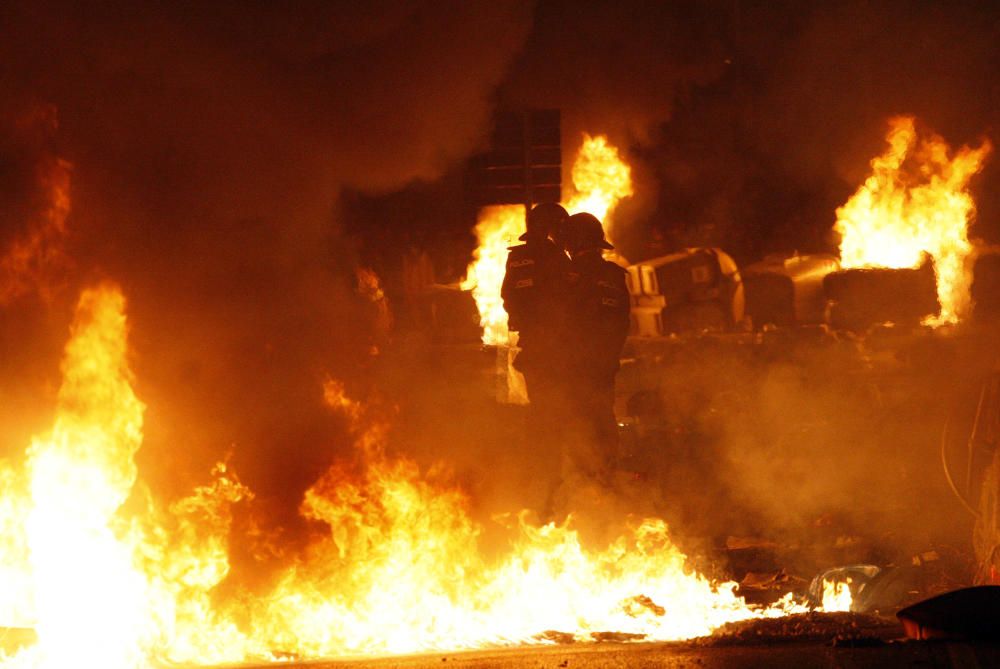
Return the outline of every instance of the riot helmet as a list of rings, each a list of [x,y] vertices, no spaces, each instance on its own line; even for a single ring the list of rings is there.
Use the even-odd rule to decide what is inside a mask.
[[[535,206],[527,213],[526,222],[526,233],[518,237],[522,242],[530,237],[545,238],[551,235],[555,236],[569,214],[559,203],[542,203]]]
[[[566,250],[572,255],[586,250],[601,249],[612,250],[613,246],[605,240],[603,227],[596,217],[588,213],[579,213],[568,217],[566,221],[564,234]]]

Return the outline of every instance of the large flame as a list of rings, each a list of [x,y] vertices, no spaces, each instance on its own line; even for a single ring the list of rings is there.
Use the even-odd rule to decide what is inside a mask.
[[[613,242],[613,210],[622,199],[633,195],[631,172],[629,165],[623,161],[617,148],[609,143],[604,135],[592,136],[584,133],[584,140],[571,172],[574,191],[569,198],[564,197],[569,213],[589,212],[602,221],[607,238]]]
[[[63,381],[58,395],[57,414],[51,433],[35,439],[28,450],[23,477],[9,467],[1,471],[8,484],[0,508],[2,578],[15,587],[0,592],[1,625],[35,628],[39,642],[5,661],[2,666],[59,669],[72,666],[129,669],[148,666],[149,659],[217,661],[241,659],[252,651],[245,637],[226,617],[213,610],[208,594],[228,573],[229,505],[249,494],[220,464],[213,485],[202,487],[161,512],[142,487],[135,487],[138,473],[134,457],[141,444],[144,406],[134,393],[127,358],[127,331],[123,296],[118,288],[108,283],[81,294],[62,364]],[[140,492],[135,502],[136,510],[125,513],[125,502]]]
[[[509,541],[489,559],[479,540],[485,529],[469,516],[469,500],[441,467],[424,473],[415,463],[388,453],[389,421],[376,404],[361,404],[347,395],[342,385],[331,380],[323,387],[326,404],[343,415],[355,434],[356,458],[333,465],[304,495],[300,513],[325,531],[287,561],[270,585],[253,596],[235,587],[219,590],[229,572],[229,544],[235,540],[276,556],[287,550],[257,530],[257,536],[233,536],[232,505],[252,496],[224,463],[216,466],[211,483],[164,507],[140,483],[134,457],[142,439],[143,405],[133,392],[127,358],[124,300],[117,288],[106,285],[82,294],[62,366],[64,378],[53,430],[30,445],[23,485],[0,469],[10,487],[2,505],[3,557],[27,563],[7,565],[0,574],[17,584],[28,574],[29,602],[11,602],[25,587],[2,592],[2,612],[16,612],[37,629],[38,643],[1,663],[5,669],[78,666],[136,669],[160,662],[215,663],[251,660],[452,649],[605,637],[665,640],[705,635],[724,622],[803,611],[789,596],[770,608],[752,608],[734,593],[735,583],[716,584],[692,570],[661,519],[635,519],[610,545],[588,547],[572,521],[536,525],[523,514],[497,518]]]
[[[509,246],[517,243],[517,239],[525,230],[525,207],[518,205],[485,207],[481,212],[475,229],[478,245],[474,252],[474,258],[461,285],[463,290],[471,290],[480,316],[480,324],[483,329],[482,342],[488,345],[506,345],[511,343],[508,328],[508,317],[503,307],[501,289]]]
[[[478,244],[462,285],[462,290],[471,290],[476,301],[483,330],[482,341],[488,345],[506,345],[512,343],[500,294],[505,268],[508,249],[525,230],[525,208],[519,205],[485,207],[480,213],[475,230]],[[589,212],[602,221],[607,236],[610,240],[614,209],[621,199],[632,195],[631,170],[620,156],[617,148],[610,144],[605,136],[585,134],[571,173],[573,188],[562,196],[569,213]]]
[[[969,261],[974,247],[968,237],[968,226],[975,213],[975,204],[967,189],[971,177],[979,171],[992,147],[987,140],[978,148],[961,147],[952,157],[949,145],[939,136],[931,134],[918,138],[914,117],[891,118],[886,151],[871,161],[872,173],[854,195],[837,212],[836,230],[840,233],[842,265],[846,268],[864,267],[915,268],[920,266],[926,253],[934,260],[940,313],[930,324],[956,323],[967,314],[970,304],[971,267]]]
[[[115,667],[139,667],[144,630],[144,579],[133,566],[130,551],[118,535],[114,516],[128,496],[137,475],[133,457],[141,441],[143,406],[132,391],[127,361],[122,295],[109,286],[83,293],[63,363],[63,383],[58,396],[58,415],[51,433],[34,441],[28,451],[27,474],[29,479],[30,507],[24,529],[29,550],[38,645],[32,649],[34,667],[97,666],[102,662]]]
[[[671,541],[663,520],[641,519],[608,546],[597,550],[586,549],[572,523],[534,525],[523,515],[509,519],[510,547],[498,560],[486,561],[478,541],[483,529],[469,518],[467,497],[434,471],[424,475],[412,461],[388,456],[383,445],[388,426],[366,406],[347,398],[341,385],[331,381],[324,390],[328,402],[353,422],[357,435],[358,463],[333,467],[306,493],[301,513],[327,527],[327,533],[282,578],[274,594],[258,604],[252,623],[274,650],[309,657],[362,653],[390,653],[552,641],[560,638],[588,640],[613,632],[618,638],[681,639],[707,634],[724,622],[805,610],[787,598],[770,609],[753,609],[734,593],[735,583],[713,584],[687,567],[686,558]]]

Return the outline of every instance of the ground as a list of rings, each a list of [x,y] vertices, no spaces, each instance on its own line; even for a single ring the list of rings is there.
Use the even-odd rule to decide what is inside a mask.
[[[885,667],[903,667],[973,669],[1000,667],[1000,643],[972,642],[930,642],[905,640],[902,625],[894,618],[845,613],[822,614],[810,613],[779,619],[745,621],[724,626],[711,637],[676,643],[595,643],[454,652],[440,652],[372,659],[343,659],[290,664],[283,666],[319,669],[424,669],[449,667],[471,669],[587,669],[595,668],[738,669],[763,667],[779,669],[873,669]]]

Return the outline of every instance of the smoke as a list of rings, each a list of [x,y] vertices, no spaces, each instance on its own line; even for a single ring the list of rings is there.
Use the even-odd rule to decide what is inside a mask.
[[[41,210],[35,166],[60,157],[74,164],[65,248],[76,273],[45,305],[26,292],[5,307],[0,333],[11,364],[1,383],[5,407],[42,406],[53,398],[59,348],[79,286],[110,276],[126,290],[139,395],[148,405],[141,471],[156,486],[187,489],[230,449],[235,468],[263,502],[291,515],[303,491],[349,442],[339,418],[322,406],[321,382],[332,374],[361,396],[376,379],[397,396],[417,397],[400,412],[400,431],[418,438],[407,446],[431,459],[453,456],[458,476],[485,513],[542,503],[551,491],[535,470],[558,468],[551,456],[511,446],[516,418],[479,401],[491,380],[448,377],[438,358],[373,358],[373,308],[356,290],[357,248],[341,229],[345,188],[376,200],[448,175],[485,143],[494,107],[553,107],[563,109],[565,155],[571,156],[582,131],[605,133],[628,154],[639,195],[619,211],[628,257],[642,258],[651,227],[672,234],[674,244],[717,244],[744,260],[783,245],[820,249],[837,207],[856,188],[881,144],[887,115],[912,112],[956,145],[997,127],[997,19],[977,3],[631,3],[511,2],[161,3],[139,7],[127,3],[11,2],[0,7],[0,94],[5,120],[49,103],[58,109],[59,130],[31,140],[8,119],[0,129],[0,233],[7,249]],[[799,527],[828,503],[850,506],[849,492],[876,486],[869,474],[883,441],[858,441],[870,428],[834,391],[816,396],[782,366],[763,374],[753,366],[732,373],[760,391],[764,429],[730,418],[715,426],[720,450],[673,456],[676,487],[659,494],[642,482],[626,495],[629,510],[672,512],[677,500],[723,500],[714,506],[689,505],[677,512],[680,522],[708,515],[754,531],[769,521]],[[695,372],[677,372],[669,397],[687,405],[677,415],[701,417],[708,400],[730,388],[718,378],[700,395],[684,385]],[[982,234],[994,228],[1000,206],[994,166],[979,183]],[[779,427],[798,424],[789,413],[814,414],[823,436],[784,437]],[[25,445],[29,430],[11,410],[10,451]],[[422,214],[410,206],[378,210],[408,225]],[[868,444],[858,465],[847,445]]]
[[[663,129],[663,139],[649,156],[661,183],[659,222],[677,244],[720,245],[743,262],[777,250],[817,251],[830,249],[835,242],[829,235],[836,207],[841,206],[869,172],[868,161],[881,150],[888,117],[908,113],[955,145],[978,145],[981,137],[996,132],[999,85],[996,70],[998,20],[993,3],[967,2],[946,5],[903,1],[878,3],[858,2],[741,4],[741,11],[726,41],[732,56],[726,74],[714,84],[695,91]],[[991,164],[973,185],[980,211],[978,234],[991,239],[998,234],[997,167]]]
[[[77,288],[105,275],[122,284],[127,297],[139,394],[148,406],[141,468],[154,485],[187,487],[227,451],[249,486],[293,512],[303,490],[346,444],[338,418],[322,407],[321,382],[328,373],[362,386],[370,370],[371,318],[356,291],[354,247],[340,233],[337,195],[346,186],[371,192],[397,189],[414,180],[432,179],[471,152],[487,133],[493,93],[529,28],[530,9],[519,1],[477,6],[456,2],[356,3],[170,3],[139,7],[127,2],[84,7],[71,2],[5,4],[0,39],[0,95],[14,111],[43,103],[59,109],[55,151],[74,164],[67,251],[78,269],[42,323],[55,341],[62,338]],[[30,156],[2,171],[3,188],[14,191],[32,189],[26,169]],[[3,218],[4,239],[15,237],[28,218],[13,214]],[[57,347],[48,358],[50,386],[57,371]],[[26,296],[10,309],[28,309],[33,302]],[[13,375],[4,380],[11,389],[20,381]]]
[[[501,103],[512,108],[556,108],[562,110],[564,184],[571,183],[569,171],[584,134],[606,134],[632,167],[635,195],[621,203],[615,215],[617,240],[632,248],[643,234],[646,220],[656,208],[658,191],[652,166],[643,159],[643,151],[661,140],[661,128],[692,89],[715,81],[725,70],[724,30],[728,12],[727,3],[596,2],[583,4],[560,0],[538,5],[533,29],[501,91]]]

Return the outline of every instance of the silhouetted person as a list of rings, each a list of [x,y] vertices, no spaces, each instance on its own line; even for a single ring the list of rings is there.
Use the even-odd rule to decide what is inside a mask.
[[[568,406],[564,386],[566,375],[563,338],[568,287],[569,258],[550,238],[567,217],[567,212],[557,203],[544,203],[536,206],[527,214],[526,233],[519,238],[526,243],[510,248],[501,294],[511,330],[518,332],[519,352],[513,364],[524,376],[529,400],[528,413],[529,440],[539,447],[550,448],[555,446],[556,432]]]
[[[571,257],[572,286],[568,300],[567,327],[571,334],[566,343],[569,354],[569,378],[576,415],[582,426],[584,441],[575,455],[578,464],[593,471],[602,471],[617,451],[618,438],[617,423],[613,410],[615,377],[620,365],[620,356],[629,328],[630,304],[624,268],[604,259],[601,252],[614,248],[605,240],[601,223],[592,214],[580,213],[568,218],[565,228],[566,245]]]

